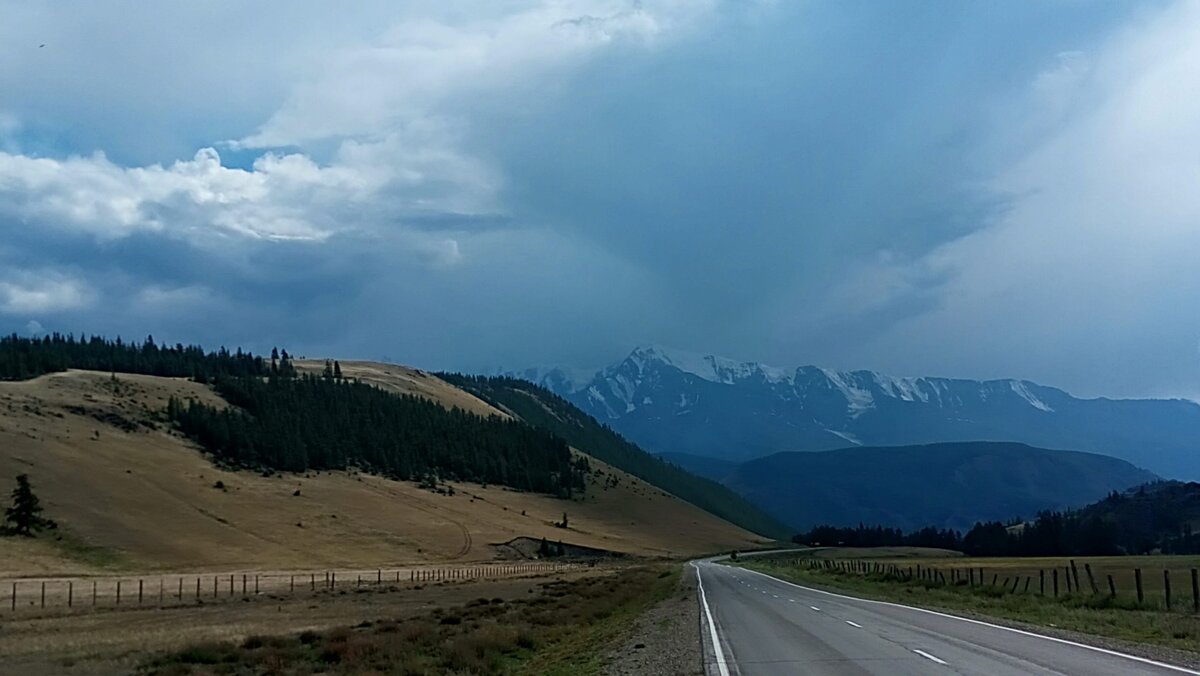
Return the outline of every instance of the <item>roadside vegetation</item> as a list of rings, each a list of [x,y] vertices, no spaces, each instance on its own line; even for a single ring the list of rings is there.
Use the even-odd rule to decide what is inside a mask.
[[[741,560],[742,566],[807,586],[881,600],[988,617],[1200,652],[1200,616],[1195,611],[1190,571],[1200,565],[1200,557],[1163,556],[1068,558],[912,558],[866,557],[841,560],[810,555]],[[1168,611],[1163,570],[1174,583]],[[1142,600],[1137,599],[1135,570],[1142,570]],[[841,551],[857,555],[855,549]]]
[[[481,598],[460,607],[435,611],[412,619],[364,621],[354,626],[282,636],[251,636],[239,642],[197,644],[149,661],[137,672],[144,675],[225,674],[347,674],[370,673],[393,674],[598,674],[604,649],[630,626],[634,618],[654,604],[668,597],[677,586],[679,566],[643,566],[571,581],[547,582],[538,594],[522,599]]]

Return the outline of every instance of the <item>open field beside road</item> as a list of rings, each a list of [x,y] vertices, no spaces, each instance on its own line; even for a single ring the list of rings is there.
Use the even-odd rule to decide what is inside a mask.
[[[516,579],[428,583],[414,586],[388,584],[325,590],[295,596],[274,593],[220,602],[161,608],[128,606],[67,614],[0,618],[0,674],[25,676],[90,674],[126,674],[158,654],[185,649],[189,645],[229,641],[238,646],[249,636],[286,636],[308,631],[324,632],[382,620],[393,621],[426,615],[481,599],[511,601],[533,597],[542,593],[544,585],[555,581],[608,580],[629,568],[587,569]],[[610,589],[610,582],[596,582],[597,588]]]
[[[647,556],[684,556],[761,544],[763,539],[723,521],[636,478],[594,460],[586,491],[571,500],[505,488],[453,482],[442,493],[356,471],[260,472],[222,469],[160,419],[169,397],[194,398],[217,406],[222,401],[207,387],[182,379],[70,370],[23,382],[0,382],[0,494],[7,494],[14,476],[27,473],[48,517],[58,522],[60,529],[34,538],[0,538],[0,577],[53,576],[186,571],[196,573],[275,569],[373,568],[490,562],[498,557],[493,545],[523,536]],[[443,398],[446,406],[471,403],[462,392],[429,375],[398,367],[372,377],[394,379],[392,389]],[[570,527],[554,526],[568,512]]]
[[[290,597],[385,586],[406,588],[433,583],[528,578],[594,568],[597,564],[544,561],[516,561],[471,565],[374,569],[337,569],[318,571],[245,570],[192,574],[184,573],[50,578],[0,578],[0,621],[14,617],[35,617],[122,608],[184,606],[240,601],[265,595]],[[607,564],[601,563],[598,568],[603,571]]]
[[[861,559],[833,560],[792,554],[782,556],[744,559],[742,566],[811,587],[844,591],[870,598],[999,618],[1012,621],[1200,653],[1200,615],[1194,612],[1190,571],[1200,562],[1196,557],[1130,557],[1076,558],[1073,571],[1069,559],[1052,558],[1030,559]],[[1166,610],[1162,570],[1168,570],[1173,582],[1171,611]],[[1134,585],[1135,570],[1142,569],[1144,601],[1139,605]],[[1059,578],[1059,593],[1055,597],[1051,583],[1056,570]],[[1085,572],[1089,565],[1097,585],[1094,592]],[[1111,595],[1107,576],[1113,575],[1116,596]],[[1071,592],[1065,587],[1068,574],[1071,578]],[[1158,579],[1157,586],[1151,587],[1150,578]],[[1073,581],[1077,572],[1081,582]]]

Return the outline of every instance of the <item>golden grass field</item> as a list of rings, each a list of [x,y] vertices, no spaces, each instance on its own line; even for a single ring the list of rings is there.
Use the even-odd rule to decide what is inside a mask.
[[[253,570],[319,570],[335,567],[387,567],[488,561],[496,555],[490,545],[526,535],[647,556],[681,556],[725,549],[753,547],[761,539],[612,468],[593,461],[597,470],[622,477],[617,486],[605,489],[605,476],[595,476],[583,498],[567,501],[495,487],[457,484],[454,496],[439,495],[410,484],[344,471],[268,477],[218,469],[188,441],[154,420],[170,395],[219,401],[209,389],[185,380],[141,376],[72,371],[25,382],[0,383],[0,491],[6,494],[14,475],[28,472],[48,516],[60,522],[58,537],[44,534],[36,539],[0,538],[0,578],[161,571],[220,573]],[[488,405],[432,376],[401,367],[350,362],[341,365],[347,375],[485,413]],[[570,529],[555,528],[564,511],[570,515]]]
[[[108,608],[95,612],[55,613],[4,622],[0,638],[0,676],[86,675],[129,674],[150,654],[177,649],[199,642],[231,640],[238,641],[253,635],[284,635],[356,624],[362,621],[416,616],[437,608],[466,603],[478,598],[522,599],[538,590],[547,577],[526,578],[426,585],[422,587],[369,587],[356,591],[264,595],[247,601],[216,602],[161,608],[156,606]],[[556,575],[556,579],[576,579],[585,575],[606,575],[612,570],[584,570]]]

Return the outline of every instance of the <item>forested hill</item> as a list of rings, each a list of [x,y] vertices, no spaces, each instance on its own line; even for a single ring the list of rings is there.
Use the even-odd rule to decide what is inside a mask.
[[[123,342],[120,338],[111,340],[96,336],[87,338],[54,334],[38,338],[26,338],[15,335],[0,337],[0,380],[24,380],[69,369],[76,369],[170,377],[188,377],[204,383],[218,375],[233,376],[266,376],[270,371],[270,366],[265,359],[238,350],[230,353],[225,347],[211,353],[198,346],[160,346],[150,337],[140,343]],[[288,356],[285,350],[282,356],[286,363]]]
[[[286,351],[273,352],[269,361],[240,351],[207,352],[198,347],[159,346],[150,338],[139,344],[101,338],[77,339],[66,335],[31,339],[12,336],[0,340],[0,379],[22,380],[69,369],[190,378],[211,384],[234,408],[217,407],[194,401],[170,400],[166,414],[221,463],[237,467],[301,472],[310,469],[339,469],[357,467],[397,479],[479,481],[566,497],[583,488],[586,464],[575,460],[564,440],[526,424],[444,408],[423,398],[396,394],[340,377],[338,365],[331,363],[323,375],[299,375]]]
[[[700,508],[748,530],[771,537],[786,537],[790,531],[787,527],[729,489],[716,482],[696,476],[681,468],[649,454],[561,397],[544,388],[527,381],[508,377],[467,376],[459,374],[438,374],[442,379],[470,392],[493,405],[507,410],[529,424],[560,437],[572,446],[600,460],[631,474]]]

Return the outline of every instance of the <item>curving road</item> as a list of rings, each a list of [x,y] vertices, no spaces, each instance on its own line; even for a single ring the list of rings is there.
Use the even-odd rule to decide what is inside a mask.
[[[1031,674],[1118,676],[1200,674],[1194,670],[941,613],[889,603],[860,599],[803,587],[752,571],[704,561],[694,563],[700,582],[702,634],[704,638],[706,673],[718,676],[750,676],[784,674],[905,676],[912,675],[960,674],[986,676],[1023,676]]]

